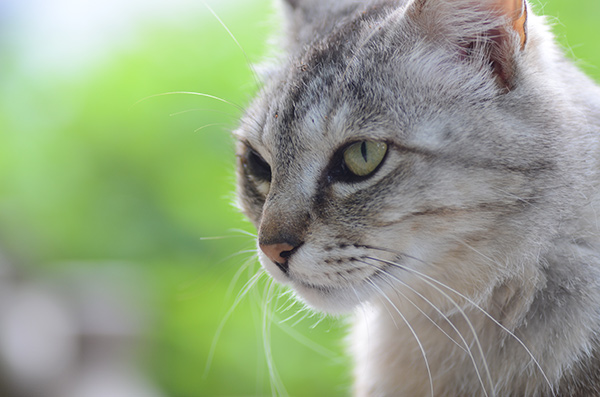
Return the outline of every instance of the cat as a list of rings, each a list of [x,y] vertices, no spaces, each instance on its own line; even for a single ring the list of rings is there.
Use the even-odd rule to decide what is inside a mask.
[[[301,300],[315,310],[333,314],[356,313],[350,342],[355,364],[355,396],[600,396],[600,233],[598,221],[600,153],[600,89],[562,55],[543,17],[535,15],[524,0],[283,0],[284,34],[277,47],[284,50],[262,74],[264,83],[234,132],[237,142],[238,205],[258,230],[257,246],[261,264],[276,281],[290,286]]]

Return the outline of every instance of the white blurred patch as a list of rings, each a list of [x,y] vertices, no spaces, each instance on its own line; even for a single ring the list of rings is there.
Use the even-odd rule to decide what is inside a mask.
[[[157,397],[163,396],[147,377],[139,371],[137,356],[150,322],[151,312],[148,301],[136,271],[127,271],[125,265],[107,263],[97,267],[84,267],[57,275],[50,279],[24,277],[19,270],[0,258],[0,374],[4,381],[0,386],[0,396],[41,397]]]
[[[213,18],[207,10],[202,0],[20,0],[2,0],[0,7],[0,33],[9,39],[4,41],[16,54],[18,64],[16,69],[28,75],[52,75],[72,78],[94,69],[95,64],[101,66],[110,55],[119,50],[125,51],[136,43],[141,28],[145,26],[200,23],[203,18]],[[218,12],[240,0],[221,0],[206,2]]]
[[[53,294],[41,286],[30,285],[14,292],[1,318],[0,337],[0,354],[11,378],[19,386],[26,389],[39,389],[61,378],[74,366],[78,347],[74,338],[77,332],[74,320],[64,304]]]

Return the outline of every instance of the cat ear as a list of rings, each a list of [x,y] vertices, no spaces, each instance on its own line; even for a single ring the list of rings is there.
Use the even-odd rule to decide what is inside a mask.
[[[521,49],[524,49],[527,41],[527,19],[528,13],[526,0],[496,0],[498,9],[503,15],[507,16],[512,23],[512,29],[518,34],[520,41]]]
[[[528,13],[526,0],[415,0],[407,10],[407,16],[421,20],[428,31],[436,30],[445,25],[446,31],[450,30],[453,34],[445,35],[456,40],[462,58],[468,58],[475,49],[480,49],[491,66],[500,85],[508,89],[512,88],[515,69],[514,60],[516,53],[525,50],[527,42],[527,19]]]
[[[494,0],[492,3],[492,11],[498,11],[508,22],[508,26],[493,29],[488,33],[492,44],[489,50],[489,54],[492,66],[500,84],[509,91],[513,85],[515,66],[515,53],[524,50],[527,42],[527,5],[525,0]],[[515,44],[514,36],[515,32],[519,41]]]

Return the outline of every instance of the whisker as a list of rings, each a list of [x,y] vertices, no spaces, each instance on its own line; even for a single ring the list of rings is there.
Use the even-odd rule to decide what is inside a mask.
[[[255,233],[253,233],[243,229],[239,229],[235,228],[237,229],[230,229],[231,232],[237,232],[242,234],[243,235],[249,236],[255,238],[256,238],[259,236]]]
[[[314,324],[310,326],[310,329],[316,329],[316,328],[319,324],[325,320],[326,316],[322,315],[321,314],[321,318],[314,323]]]
[[[273,297],[275,287],[275,283],[273,279],[271,279],[266,287],[265,299],[263,301],[263,328],[262,332],[263,338],[263,347],[269,373],[269,377],[272,392],[279,396],[287,396],[288,394],[281,380],[278,372],[275,366],[271,348],[271,326],[273,321],[272,317],[273,313],[273,308],[271,304]]]
[[[530,206],[538,208],[534,203],[535,200],[542,198],[542,196],[521,197],[517,195],[499,188],[497,187],[491,187],[491,189],[501,193],[502,194],[506,197],[522,202],[522,203],[530,205]]]
[[[262,317],[262,307],[260,303],[262,299],[259,288],[253,288],[250,292],[249,300],[253,303],[249,305],[252,322],[254,326],[254,335],[256,339],[255,346],[262,346],[262,335],[260,326]],[[264,394],[265,365],[263,365],[263,356],[257,353],[256,358],[256,394]]]
[[[488,318],[522,346],[525,351],[529,356],[539,370],[545,381],[549,386],[553,396],[557,396],[553,386],[539,362],[524,342],[511,331],[504,326],[485,310],[482,308],[474,301],[463,294],[431,277],[418,271],[396,263],[376,258],[372,258],[375,260],[381,261],[390,265],[398,267],[404,270],[409,271],[442,287],[455,294],[470,304]],[[428,266],[428,263],[415,257],[390,249],[370,246],[364,248],[387,252],[415,260]]]
[[[236,115],[231,113],[209,108],[192,108],[194,109],[189,109],[169,114],[169,116],[173,117],[188,113],[195,112],[203,111],[217,113],[231,117],[232,119],[237,117]]]
[[[296,301],[294,300],[292,296],[288,296],[285,303],[281,306],[288,304],[287,305],[284,309],[281,309],[277,310],[281,313],[284,313],[290,310],[296,305]],[[300,311],[295,311],[295,313],[298,313]],[[284,296],[284,294],[281,295]],[[291,300],[291,304],[290,302]]]
[[[258,87],[260,85],[260,81],[259,77],[250,60],[246,52],[231,31],[227,26],[210,6],[204,1],[203,2],[204,6],[209,10],[214,17],[221,25],[229,35],[234,42],[242,53],[246,61],[247,65],[251,71]]]
[[[484,368],[486,373],[486,376],[492,390],[494,386],[484,352],[477,333],[472,323],[464,311],[456,301],[440,289],[423,278],[424,283],[425,282],[441,294],[453,304],[453,305],[459,312],[464,319],[472,334],[479,353],[482,359]],[[413,269],[393,262],[373,257],[366,257],[369,259],[381,262],[413,273],[420,276],[422,274]],[[484,395],[488,396],[487,391],[483,386]],[[440,285],[445,286],[445,284],[438,282]]]
[[[470,245],[463,241],[457,238],[450,236],[449,237],[454,241],[470,249],[477,254],[488,261],[488,263],[492,264],[493,265],[498,265],[498,262],[487,256]]]
[[[228,300],[233,292],[233,290],[244,270],[249,269],[251,265],[256,263],[257,258],[256,254],[246,260],[240,267],[236,272],[230,282],[230,286],[226,292],[225,299]],[[232,257],[236,255],[241,254],[240,253],[232,255]],[[245,284],[244,286],[242,289],[245,289]]]
[[[223,123],[209,123],[211,124],[207,124],[194,130],[194,133],[197,133],[207,128],[213,127],[216,126],[226,126],[229,124]]]
[[[223,236],[205,237],[200,237],[199,240],[202,241],[211,241],[227,239],[236,238],[242,237],[242,236],[235,236],[229,235],[231,236]]]
[[[214,357],[218,341],[223,330],[226,324],[239,304],[246,295],[257,283],[261,276],[266,274],[261,268],[244,286],[232,305],[226,313],[218,326],[209,351],[205,368],[201,379],[206,380]]]
[[[141,103],[153,98],[158,97],[172,95],[190,95],[203,97],[215,100],[229,105],[234,107],[241,112],[245,111],[243,107],[232,102],[224,99],[220,97],[214,95],[196,92],[184,91],[174,91],[172,92],[167,92],[158,94],[154,94],[141,99],[135,102],[132,106],[136,106]]]
[[[223,260],[228,260],[237,256],[245,254],[252,254],[251,258],[255,260],[258,260],[258,255],[255,249],[248,249],[246,250],[242,250],[232,254],[224,258],[226,259]]]
[[[306,337],[292,327],[287,325],[283,324],[283,321],[275,321],[275,324],[283,331],[288,335],[301,344],[307,347],[323,357],[340,362],[344,360],[337,353],[317,343]]]
[[[295,311],[292,315],[284,319],[279,321],[279,323],[283,323],[281,324],[288,322],[293,319],[301,313],[301,311]]]
[[[406,318],[391,300],[373,281],[369,279],[368,281],[374,288],[380,292],[381,296],[383,296],[396,311],[402,319],[409,329],[413,335],[420,349],[424,359],[429,378],[430,386],[431,396],[434,397],[434,392],[433,379],[430,367],[425,350],[421,342],[413,328],[410,324]]]
[[[385,270],[365,261],[359,260],[357,261],[375,268],[383,274],[391,278],[395,281],[400,283],[417,295],[427,303],[442,316],[458,335],[461,335],[457,328],[453,324],[435,305],[421,294],[411,287],[409,285]],[[466,353],[469,354],[471,350],[468,350],[468,343],[462,338],[463,342],[467,348],[462,346],[444,330],[427,314],[417,305],[403,293],[397,289],[390,283],[387,284],[393,288],[394,292],[398,293],[420,312],[423,315],[450,340],[458,347]]]
[[[238,256],[246,254],[251,254],[251,255],[245,262],[244,260],[244,264],[248,261],[250,261],[250,263],[259,261],[258,260],[258,255],[254,249],[249,249],[245,250],[241,250],[237,252],[233,253],[222,259],[217,262],[217,264],[220,264]]]
[[[303,316],[291,325],[294,327],[298,325],[300,323],[306,319],[310,316],[310,312],[309,311],[305,311],[304,316]]]
[[[270,348],[270,333],[266,330],[270,330],[269,325],[270,324],[269,317],[270,311],[268,305],[270,298],[269,294],[270,290],[269,287],[273,287],[273,281],[271,278],[265,286],[265,289],[263,293],[261,306],[262,312],[261,330],[263,351],[269,374],[270,390],[271,388],[272,394],[276,389],[274,386],[274,371],[273,366],[274,366]]]
[[[371,338],[370,336],[371,334],[369,326],[368,315],[366,309],[366,304],[362,304],[361,303],[360,308],[364,317],[364,322],[366,330],[365,329],[366,333],[367,345],[369,345]],[[351,288],[357,299],[357,302],[361,302],[362,303],[362,301],[355,287],[353,285]]]
[[[444,313],[430,301],[409,285],[388,272],[372,264],[366,262],[362,262],[379,269],[378,270],[391,277],[412,291],[424,300],[435,310],[441,315],[457,334],[466,347],[464,348],[444,331],[442,328],[425,313],[413,302],[400,292],[394,289],[397,292],[399,292],[412,304],[427,318],[445,335],[460,348],[468,354],[473,364],[477,376],[485,395],[487,396],[487,392],[478,366],[474,356],[473,355],[470,346],[462,334]],[[466,317],[466,313],[463,312],[463,316],[468,324],[471,321]],[[448,299],[457,306],[457,305],[449,296]],[[485,360],[483,357],[484,363],[487,367]],[[476,334],[474,338],[478,338]],[[489,380],[491,383],[491,376]],[[461,311],[460,307],[458,311]],[[472,331],[473,327],[471,327]]]

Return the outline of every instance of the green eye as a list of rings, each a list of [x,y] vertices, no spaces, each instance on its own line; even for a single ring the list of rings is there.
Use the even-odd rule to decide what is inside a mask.
[[[387,144],[383,142],[369,141],[362,141],[353,144],[344,151],[343,156],[347,168],[354,174],[358,176],[366,176],[374,172],[383,160],[387,151]]]

